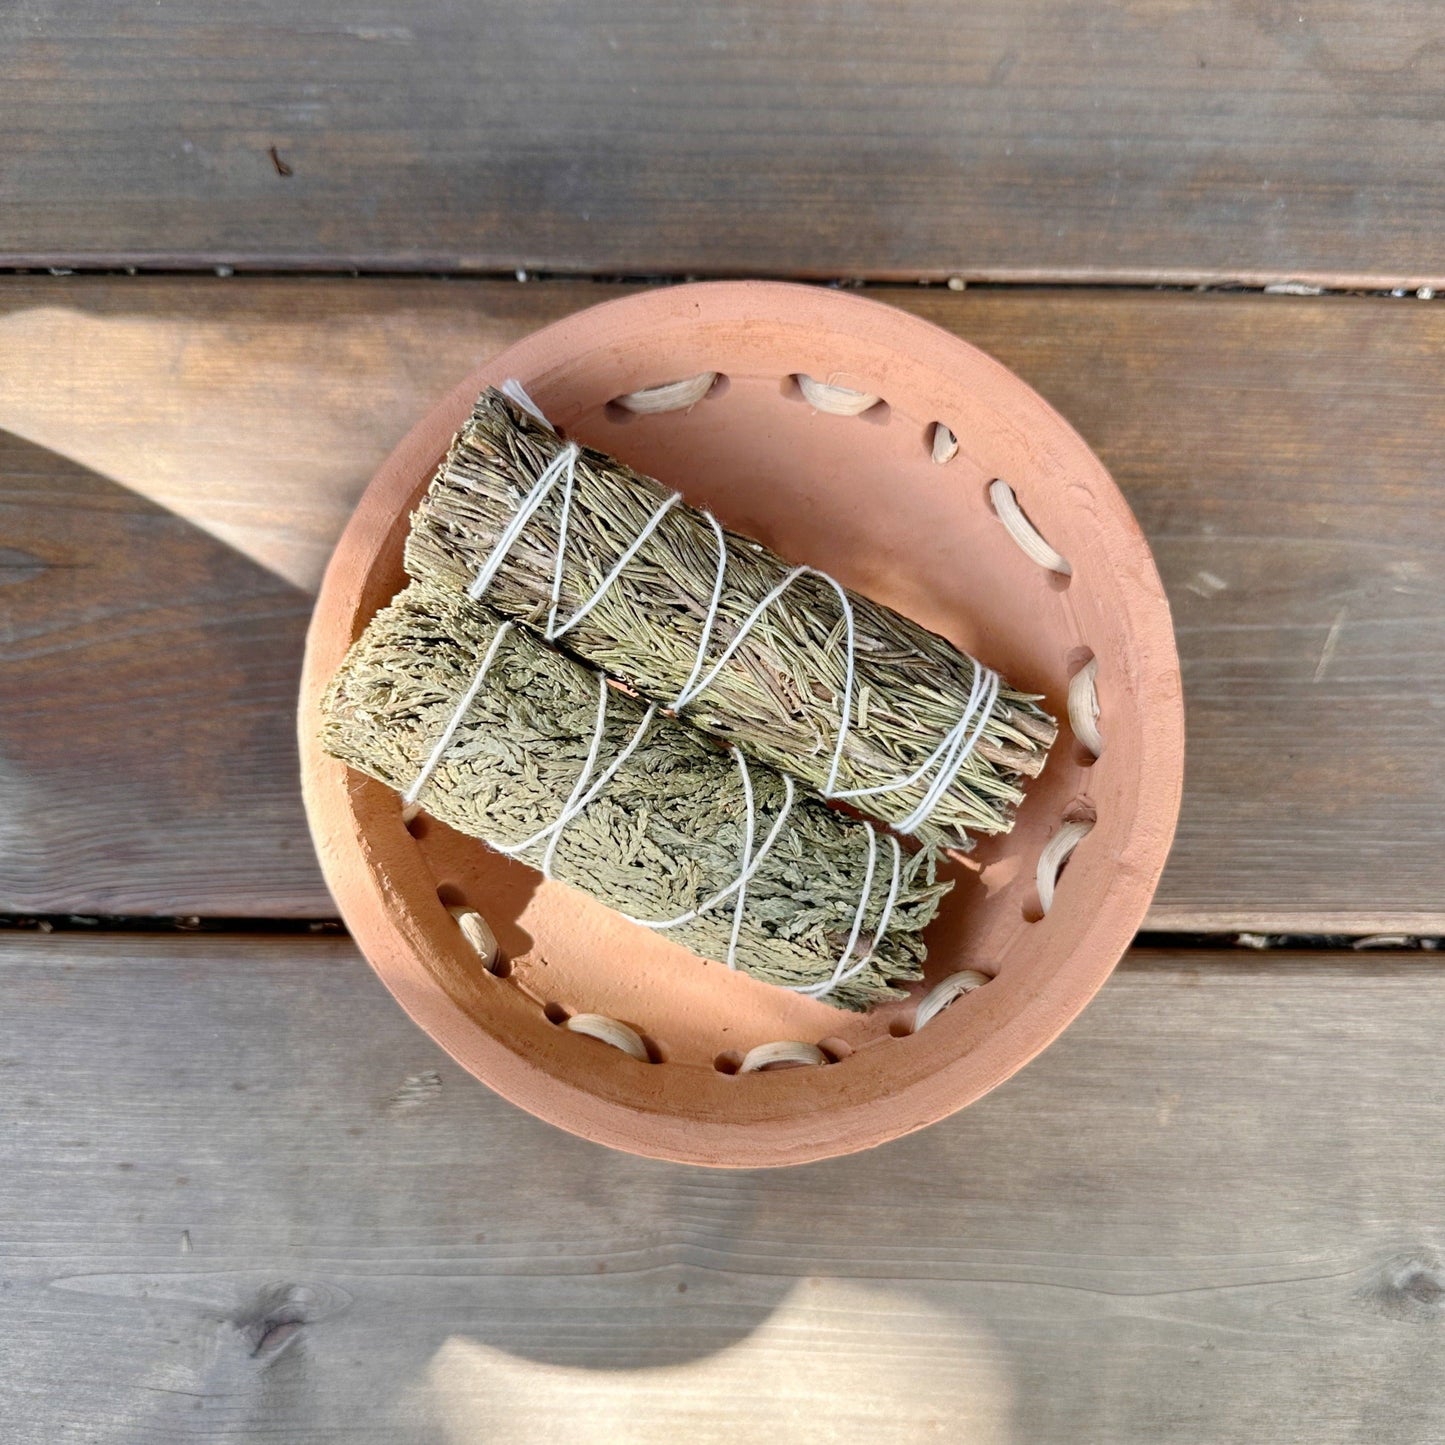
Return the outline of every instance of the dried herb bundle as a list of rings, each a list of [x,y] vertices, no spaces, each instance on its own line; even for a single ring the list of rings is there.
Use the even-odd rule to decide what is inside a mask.
[[[828,581],[804,574],[772,604],[705,690],[679,710],[690,724],[743,747],[748,754],[826,793],[844,706],[847,651],[842,603]],[[591,611],[556,644],[653,700],[668,707],[696,672],[717,576],[718,538],[707,515],[680,504],[667,513]],[[939,636],[852,592],[857,673],[848,702],[850,719],[832,793],[906,780],[960,721],[975,678],[975,664]],[[407,549],[407,571],[461,592],[471,585],[536,481],[564,445],[557,436],[493,390],[483,394],[416,513]],[[1057,728],[1032,697],[1003,685],[967,760],[914,833],[926,842],[968,849],[967,832],[1004,833],[1022,796],[1020,781],[1041,771]],[[669,494],[659,483],[594,450],[583,449],[575,468],[557,616],[568,620],[586,603]],[[555,486],[517,536],[484,594],[487,605],[532,627],[544,626],[552,591],[564,489]],[[728,532],[724,586],[706,652],[709,669],[721,658],[747,618],[792,569],[761,545]],[[857,800],[859,809],[896,825],[922,803],[934,772],[915,782]]]
[[[592,776],[598,779],[637,734],[647,707],[591,670],[453,591],[416,582],[371,622],[333,681],[324,702],[324,745],[331,754],[402,791],[413,785],[476,678],[500,628],[506,628],[481,683],[419,796],[426,810],[449,825],[509,852],[554,821],[568,804],[593,748],[601,692],[608,701]],[[635,919],[669,920],[688,913],[736,880],[742,867],[747,812],[742,773],[734,756],[686,725],[657,712],[641,741],[599,794],[560,832],[551,874]],[[789,986],[824,984],[845,952],[867,876],[870,834],[876,845],[876,864],[849,966],[870,955],[893,881],[893,844],[863,823],[828,808],[801,790],[748,883],[734,962],[763,980]],[[949,885],[936,883],[934,854],[902,854],[897,894],[874,959],[826,997],[835,1006],[860,1009],[893,994],[888,981],[918,979],[925,951],[920,936]],[[735,896],[667,932],[706,958],[726,960],[733,931]],[[781,814],[789,785],[770,768],[750,767],[755,809],[754,857]],[[548,848],[544,839],[516,856],[537,865]]]

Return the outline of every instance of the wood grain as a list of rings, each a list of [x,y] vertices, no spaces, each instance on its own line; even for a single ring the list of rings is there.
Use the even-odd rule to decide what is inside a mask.
[[[0,910],[322,916],[332,911],[311,860],[297,797],[291,711],[310,588],[360,489],[393,440],[480,356],[559,314],[617,292],[583,283],[17,280],[0,289],[0,345],[12,360],[0,380],[0,495],[7,552],[0,554],[0,608],[7,686],[0,694],[0,754],[10,804],[0,816]],[[877,293],[972,339],[1019,371],[1069,416],[1114,472],[1150,537],[1175,608],[1188,706],[1189,758],[1181,831],[1149,922],[1153,928],[1349,932],[1445,930],[1445,864],[1437,844],[1445,794],[1445,607],[1442,355],[1445,309],[1416,302],[1040,291],[964,292],[898,287]]]
[[[715,1174],[616,1155],[537,1124],[464,1075],[408,1023],[344,940],[0,936],[7,1027],[0,1059],[0,1419],[9,1445],[182,1441],[460,1445],[464,1442],[845,1440],[1216,1445],[1409,1445],[1445,1434],[1445,1273],[1442,1266],[1439,1035],[1445,1024],[1445,974],[1414,957],[1297,955],[1220,966],[1221,954],[1136,954],[1056,1045],[992,1096],[944,1124],[864,1156],[781,1172]]]
[[[1435,0],[1234,1],[1222,5],[926,0],[819,8],[668,0],[552,0],[525,5],[417,0],[402,13],[376,0],[326,6],[193,0],[161,10],[141,0],[31,0],[0,17],[8,81],[1,93],[0,264],[301,267],[464,271],[526,267],[590,274],[736,273],[887,278],[1313,280],[1386,286],[1445,281],[1445,194],[1437,163],[1445,142],[1445,29]]]

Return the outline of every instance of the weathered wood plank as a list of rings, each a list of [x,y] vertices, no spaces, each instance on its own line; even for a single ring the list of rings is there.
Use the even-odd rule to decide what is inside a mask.
[[[1422,957],[1297,956],[1226,963],[1219,954],[1136,955],[1057,1044],[994,1095],[946,1123],[868,1155],[789,1171],[715,1174],[614,1155],[530,1120],[461,1073],[406,1021],[344,940],[290,939],[0,936],[6,1027],[0,1050],[0,1414],[7,1442],[338,1441],[422,1445],[492,1442],[966,1438],[974,1441],[1413,1445],[1445,1434],[1445,1270],[1442,1266],[1439,1035],[1445,1024],[1445,974]]]
[[[311,589],[367,475],[455,373],[553,316],[593,299],[591,289],[494,287],[463,337],[452,329],[438,356],[424,330],[469,292],[409,284],[394,307],[388,286],[367,288],[379,308],[358,310],[336,287],[275,284],[235,291],[164,283],[125,295],[112,282],[69,289],[12,281],[0,294],[0,584],[0,776],[7,805],[0,811],[0,912],[334,916],[311,851],[298,786],[293,713]]]
[[[161,10],[139,0],[35,0],[0,17],[0,45],[9,60],[0,116],[6,138],[0,264],[238,265],[443,270],[539,268],[595,274],[755,273],[912,279],[954,273],[999,279],[1315,279],[1383,285],[1445,281],[1445,197],[1437,162],[1445,143],[1445,28],[1434,0],[1318,0],[1308,7],[1263,0],[1228,5],[914,0],[883,7],[557,0],[519,6],[419,0],[401,14],[373,0],[341,6],[195,1]]]
[[[328,549],[371,469],[407,425],[480,354],[612,290],[570,283],[17,280],[0,290],[0,344],[13,362],[0,377],[0,494],[11,585],[0,590],[7,686],[0,693],[0,749],[11,802],[0,822],[0,909],[323,916],[331,911],[310,858],[296,792],[290,712],[308,600]],[[1365,932],[1445,929],[1445,862],[1437,845],[1445,794],[1444,672],[1445,396],[1435,383],[1445,340],[1445,309],[1413,302],[1074,292],[946,292],[905,288],[879,293],[967,336],[1017,369],[1065,411],[1113,469],[1151,537],[1176,610],[1189,713],[1189,763],[1180,835],[1149,923],[1155,928]]]

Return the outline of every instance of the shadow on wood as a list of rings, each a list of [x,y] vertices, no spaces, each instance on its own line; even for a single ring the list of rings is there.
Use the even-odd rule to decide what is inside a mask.
[[[1445,775],[1438,679],[1445,662],[1440,435],[1444,392],[1428,384],[1445,341],[1445,306],[1412,301],[1048,291],[943,291],[896,288],[880,294],[986,348],[1060,406],[1109,466],[1145,528],[1172,600],[1185,680],[1189,761],[1180,830],[1149,919],[1150,928],[1429,933],[1445,928],[1445,858],[1436,844]],[[362,486],[394,442],[477,359],[566,312],[620,294],[617,287],[561,283],[25,279],[0,287],[0,425],[145,495],[303,588],[312,585]],[[288,734],[305,604],[216,550],[211,555],[252,611],[283,604],[289,615],[245,627],[227,591],[196,580],[202,537],[91,475],[100,501],[66,521],[24,471],[60,466],[12,443],[5,545],[39,557],[63,525],[72,569],[35,578],[29,562],[5,570],[29,579],[0,590],[0,605],[16,638],[47,635],[55,616],[95,618],[85,644],[28,665],[26,691],[4,697],[5,727],[50,728],[54,769],[141,710],[170,744],[207,732],[258,770],[244,780],[201,773],[216,806],[195,803],[193,829],[150,834],[140,855],[166,888],[108,866],[89,810],[68,806],[77,783],[18,797],[1,829],[52,839],[44,880],[31,859],[24,908],[325,916],[333,910],[315,871],[285,853],[302,847],[291,749],[256,744]],[[109,617],[126,620],[131,648],[163,657],[164,699],[139,673],[113,672],[136,696],[106,694],[81,672]],[[135,747],[107,786],[128,823],[170,792],[165,749]],[[184,657],[212,660],[251,680],[224,710]],[[139,528],[151,545],[145,566],[123,567]],[[28,694],[49,688],[86,701],[65,710]]]
[[[718,1174],[613,1154],[552,1130],[486,1093],[408,1024],[344,939],[0,935],[7,1028],[0,1050],[0,1224],[6,1243],[0,1304],[0,1414],[15,1445],[50,1445],[59,1418],[95,1439],[303,1439],[331,1432],[362,1445],[522,1445],[561,1438],[722,1442],[841,1437],[912,1442],[937,1430],[1001,1445],[1349,1440],[1403,1444],[1440,1435],[1441,1270],[1438,1034],[1445,1015],[1445,980],[1426,958],[1288,955],[1231,964],[1217,954],[1135,955],[1056,1045],[994,1094],[945,1123],[865,1155],[791,1170]]]
[[[300,804],[293,718],[309,595],[138,494],[44,449],[0,431],[0,515],[4,515],[7,549],[0,562],[0,640],[0,760],[6,803],[0,818],[0,912],[330,916]],[[238,837],[235,819],[254,820]]]

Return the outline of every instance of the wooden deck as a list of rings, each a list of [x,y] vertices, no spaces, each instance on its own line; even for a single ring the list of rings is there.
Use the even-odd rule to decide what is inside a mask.
[[[900,1440],[1305,1442],[1439,1439],[1445,1284],[1439,1225],[1445,1158],[1438,1146],[1445,972],[1419,955],[1225,957],[1186,950],[1137,952],[1060,1042],[989,1099],[944,1124],[860,1157],[786,1171],[722,1174],[633,1159],[566,1136],[501,1102],[444,1058],[401,1014],[344,939],[56,935],[14,941],[0,955],[7,1023],[8,1167],[0,1180],[6,1254],[4,1406],[23,1440],[359,1442]]]
[[[0,266],[0,352],[0,1441],[275,1445],[959,1439],[991,1445],[1407,1445],[1445,1439],[1443,956],[1445,897],[1445,299],[1445,24],[1433,4],[956,5],[937,0],[827,10],[648,3],[362,6],[46,4],[0,15]],[[483,355],[640,277],[721,274],[854,279],[998,355],[1065,413],[1111,468],[1149,535],[1174,607],[1188,705],[1189,765],[1179,838],[1139,947],[1064,1038],[999,1091],[946,1123],[864,1156],[790,1171],[720,1175],[623,1157],[560,1134],[491,1096],[404,1019],[331,919],[300,808],[292,721],[302,638],[320,568],[372,468],[427,405]],[[1224,945],[1237,933],[1293,935],[1296,947],[1257,952]],[[1335,287],[1326,295],[1264,293],[1277,281]]]
[[[1445,44],[1435,0],[1191,3],[913,0],[822,8],[684,0],[554,0],[519,6],[416,0],[404,7],[197,0],[161,9],[132,0],[47,0],[0,18],[10,64],[0,108],[17,195],[7,199],[0,264],[204,265],[454,271],[537,269],[594,275],[711,273],[1009,280],[1311,281],[1382,286],[1445,283],[1445,197],[1439,184]]]

